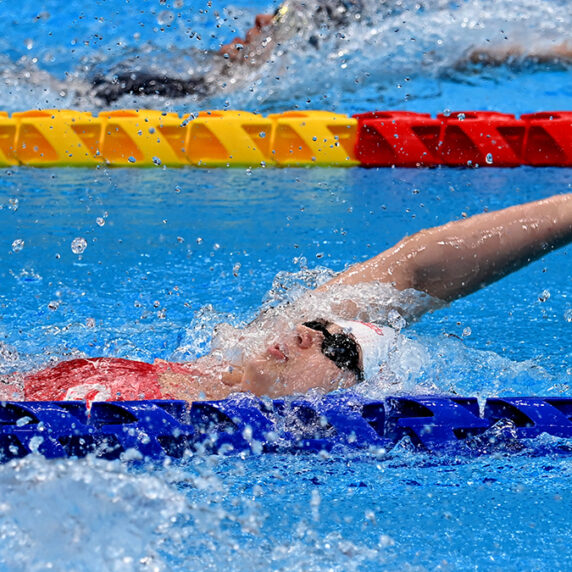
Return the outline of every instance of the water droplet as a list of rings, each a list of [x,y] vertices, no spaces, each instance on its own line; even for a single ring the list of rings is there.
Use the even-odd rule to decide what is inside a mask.
[[[472,329],[469,327],[465,327],[462,333],[463,337],[469,337],[472,333]]]
[[[157,21],[160,26],[167,26],[171,24],[174,20],[175,16],[174,15],[171,11],[167,10],[163,10],[158,14]]]
[[[407,323],[401,314],[395,309],[391,309],[388,313],[387,318],[388,324],[393,328],[399,331],[400,330],[406,327]]]
[[[493,155],[490,153],[489,152],[486,156],[486,163],[490,165],[493,164]]]
[[[30,439],[30,440],[28,444],[29,449],[36,454],[39,450],[39,448],[44,441],[44,438],[41,436],[35,436]]]
[[[568,308],[564,313],[564,318],[566,322],[572,323],[572,308]]]
[[[128,158],[128,162],[132,163],[136,163],[136,161],[135,157],[131,156]]]
[[[102,217],[97,217],[96,220],[97,225],[101,227],[105,225],[105,219]]]
[[[266,133],[263,131],[259,133],[259,137],[261,138],[265,138],[266,137]]]
[[[220,248],[220,244],[216,243],[215,243],[213,247],[215,251],[216,250],[219,250]]]
[[[196,239],[196,243],[199,245],[201,245],[203,243],[203,239],[200,237],[199,237]]]
[[[236,263],[233,267],[233,274],[236,278],[238,275],[239,271],[241,267],[241,263]],[[571,313],[571,320],[569,321],[572,321],[572,310]]]
[[[538,300],[541,302],[545,302],[549,299],[551,295],[549,290],[546,289],[542,291],[543,292],[539,295]]]
[[[464,121],[466,117],[464,113],[459,113],[457,116],[458,120],[460,121]]]
[[[449,117],[451,114],[451,112],[448,108],[443,111],[443,115],[446,117]]]
[[[12,251],[16,253],[22,251],[24,247],[25,243],[23,239],[17,239],[13,241],[12,246]]]
[[[158,166],[160,166],[162,163],[161,159],[158,157],[154,156],[152,159],[153,163]]]
[[[84,238],[80,237],[76,237],[72,242],[71,245],[71,249],[74,254],[82,254],[85,250],[87,247],[87,242]]]

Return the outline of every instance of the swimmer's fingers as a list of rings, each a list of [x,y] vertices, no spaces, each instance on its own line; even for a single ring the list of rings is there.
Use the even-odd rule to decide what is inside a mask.
[[[271,26],[274,22],[274,14],[258,14],[255,19],[254,26],[247,31],[244,39],[239,37],[235,38],[232,42],[224,45],[220,48],[219,53],[226,56],[233,61],[240,60],[245,57],[244,48],[256,42],[262,33],[264,28]]]
[[[226,56],[233,61],[240,59],[243,57],[242,51],[247,41],[241,38],[237,37],[231,42],[222,46],[219,51],[220,54]]]
[[[258,14],[255,19],[255,26],[260,29],[269,26],[273,24],[275,20],[275,16],[272,14]]]

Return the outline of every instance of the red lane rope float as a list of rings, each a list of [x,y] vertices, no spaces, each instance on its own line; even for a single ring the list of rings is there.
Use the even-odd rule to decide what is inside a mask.
[[[449,166],[485,166],[512,167],[522,165],[572,167],[572,112],[546,112],[524,115],[518,120],[514,115],[495,112],[454,112],[449,115],[440,114],[434,119],[428,114],[404,112],[377,112],[354,115],[358,122],[358,132],[355,150],[356,158],[362,166],[380,167],[399,166],[408,167],[444,165]]]
[[[67,110],[32,110],[11,114],[0,112],[0,166],[75,167],[109,166],[114,167],[178,167],[187,166],[220,167],[312,166],[419,167],[449,166],[460,167],[572,166],[572,112],[561,111],[526,114],[518,118],[511,114],[483,111],[467,111],[436,115],[398,111],[379,111],[351,116],[325,111],[291,111],[265,116],[243,111],[205,111],[193,116],[149,110],[125,110],[103,111],[97,117],[87,112]]]

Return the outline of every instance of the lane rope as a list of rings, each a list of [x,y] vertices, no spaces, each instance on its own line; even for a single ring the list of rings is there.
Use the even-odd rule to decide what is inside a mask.
[[[548,397],[488,398],[481,408],[477,397],[425,396],[400,396],[374,401],[352,393],[326,395],[319,399],[296,398],[268,400],[242,395],[215,402],[196,402],[189,406],[186,402],[165,400],[118,402],[94,402],[89,409],[82,401],[38,402],[0,402],[0,461],[5,462],[34,452],[49,458],[82,457],[89,454],[108,459],[148,460],[155,461],[168,457],[179,458],[205,451],[221,454],[289,452],[306,453],[349,449],[383,454],[403,442],[419,450],[434,452],[444,451],[471,455],[502,451],[521,452],[529,440],[536,442],[532,447],[535,454],[550,448],[550,453],[570,454],[572,447],[572,398]],[[546,444],[547,434],[553,440]]]
[[[12,113],[0,112],[0,166],[68,167],[184,167],[266,167],[311,166],[420,167],[449,166],[461,167],[572,166],[572,112],[561,111],[526,114],[518,118],[511,114],[485,111],[468,111],[436,115],[398,111],[379,111],[351,116],[325,111],[291,111],[265,116],[243,111],[204,111],[193,117],[151,110],[127,110],[101,111],[97,117],[88,112],[68,110],[34,110]]]

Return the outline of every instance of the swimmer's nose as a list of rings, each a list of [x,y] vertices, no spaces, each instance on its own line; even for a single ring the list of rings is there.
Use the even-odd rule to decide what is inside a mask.
[[[307,349],[313,346],[317,342],[321,343],[322,339],[322,334],[303,325],[298,325],[296,331],[296,342],[297,346],[301,349]]]

